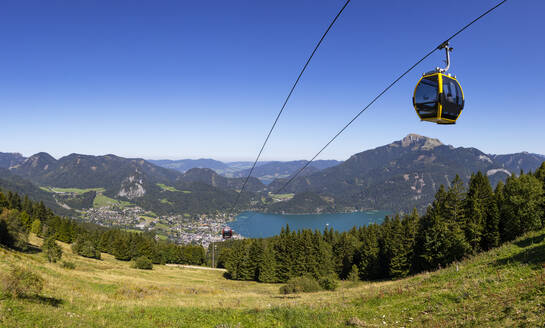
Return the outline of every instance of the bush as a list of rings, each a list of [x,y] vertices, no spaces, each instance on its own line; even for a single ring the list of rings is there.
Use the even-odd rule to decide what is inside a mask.
[[[280,288],[280,294],[287,294],[305,292],[314,292],[322,290],[320,284],[312,277],[303,276],[301,277],[291,278],[285,285]]]
[[[75,269],[75,264],[71,262],[65,261],[64,260],[61,264],[61,268],[62,267],[66,269],[71,269],[71,270]]]
[[[60,246],[55,242],[55,238],[54,236],[50,236],[43,242],[42,249],[45,255],[49,262],[55,263],[62,258],[62,250]]]
[[[21,267],[13,267],[8,274],[2,277],[2,291],[6,294],[18,298],[38,295],[43,290],[44,279],[29,269]]]
[[[134,268],[147,270],[151,270],[153,267],[152,261],[148,258],[144,256],[139,256],[141,257],[136,258],[132,264],[133,269]]]
[[[319,283],[320,286],[325,290],[331,291],[335,290],[338,286],[338,282],[337,281],[334,277],[330,276],[326,277],[324,277],[320,278]]]

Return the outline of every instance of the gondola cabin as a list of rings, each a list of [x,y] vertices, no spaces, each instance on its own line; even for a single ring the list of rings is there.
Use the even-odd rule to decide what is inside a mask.
[[[463,109],[464,105],[464,96],[461,87],[456,78],[450,75],[439,72],[431,72],[423,75],[419,81],[414,91],[413,101],[413,105],[418,115],[422,121],[433,122],[439,124],[455,124]]]
[[[232,237],[233,235],[233,230],[227,226],[222,229],[222,238],[224,239],[228,239]]]

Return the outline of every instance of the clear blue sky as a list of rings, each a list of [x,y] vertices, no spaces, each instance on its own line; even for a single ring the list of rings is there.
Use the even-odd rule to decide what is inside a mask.
[[[113,153],[122,156],[153,158],[188,158],[211,157],[222,160],[248,160],[254,158],[283,100],[310,52],[345,0],[262,1],[25,1],[8,0],[0,2],[0,98],[1,126],[0,151],[30,154],[45,150],[57,158],[71,153],[100,154]],[[490,153],[527,151],[545,154],[545,19],[545,2],[538,0],[511,0],[453,40],[454,51],[451,72],[458,76],[466,96],[466,108],[456,126],[437,126],[419,121],[411,105],[412,91],[421,73],[441,64],[444,54],[437,52],[412,72],[364,114],[321,157],[344,159],[352,154],[397,140],[409,133],[423,134],[456,146],[473,146]],[[397,75],[459,28],[499,1],[491,0],[469,1],[373,1],[353,0],[325,40],[297,88],[264,153],[263,160],[309,159],[328,139]]]

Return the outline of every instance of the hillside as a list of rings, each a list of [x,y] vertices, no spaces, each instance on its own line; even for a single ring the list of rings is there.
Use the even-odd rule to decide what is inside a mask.
[[[21,265],[31,268],[45,278],[46,286],[40,297],[21,299],[0,298],[0,326],[11,327],[58,326],[67,327],[266,327],[376,327],[380,326],[409,327],[431,327],[480,326],[495,327],[518,326],[536,327],[545,325],[545,318],[542,314],[545,301],[545,229],[525,236],[509,244],[438,271],[395,281],[375,282],[342,282],[337,291],[302,294],[286,297],[278,294],[279,285],[226,280],[222,271],[205,270],[167,266],[155,266],[152,272],[131,269],[128,262],[115,261],[109,254],[102,254],[103,261],[87,259],[73,255],[66,244],[60,243],[64,250],[64,259],[76,264],[75,270],[62,269],[58,264],[49,264],[40,253],[20,253],[0,248],[0,274],[5,274],[10,266]],[[42,241],[34,237],[30,241],[39,247]]]
[[[0,190],[9,191],[26,195],[32,200],[37,201],[42,201],[45,205],[53,210],[60,215],[69,215],[74,214],[73,211],[59,205],[52,194],[41,189],[32,183],[16,175],[12,174],[9,170],[0,167]]]
[[[23,159],[17,154],[2,154],[5,163],[14,164],[0,171],[0,179],[9,180],[16,176],[19,184],[25,188],[10,189],[13,184],[0,183],[1,188],[3,184],[6,190],[18,191],[33,196],[35,200],[44,202],[61,214],[66,214],[68,209],[83,209],[94,202],[90,194],[84,195],[80,194],[64,195],[54,191],[65,189],[78,189],[79,192],[100,189],[100,194],[116,201],[129,202],[150,211],[160,214],[203,213],[229,208],[236,196],[234,190],[239,189],[243,182],[242,178],[225,178],[208,169],[194,169],[184,174],[177,171],[157,166],[142,159],[120,157],[113,155],[96,156],[76,154],[68,155],[57,160],[48,154],[42,152]],[[249,181],[248,191],[262,190],[265,186],[254,178]],[[249,203],[248,194],[241,198],[241,204]],[[38,193],[30,186],[43,187]],[[62,204],[64,211],[57,203]]]

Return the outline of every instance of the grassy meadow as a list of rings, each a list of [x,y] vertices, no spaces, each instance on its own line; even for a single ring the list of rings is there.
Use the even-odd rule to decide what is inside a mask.
[[[59,193],[67,193],[82,194],[91,191],[96,191],[97,193],[101,193],[105,191],[105,189],[103,188],[84,188],[86,189],[78,188],[68,188],[48,187],[40,187],[40,190],[41,189],[48,192]]]
[[[101,260],[86,259],[72,254],[69,245],[60,243],[64,251],[63,260],[73,262],[76,266],[74,270],[62,268],[59,264],[48,263],[40,252],[20,253],[0,248],[0,275],[5,274],[11,266],[25,266],[42,276],[47,281],[40,296],[16,300],[0,294],[0,327],[335,327],[453,327],[457,326],[488,327],[545,327],[545,230],[531,234],[490,252],[481,254],[433,273],[426,273],[395,281],[373,282],[341,282],[337,291],[290,295],[279,295],[279,285],[226,280],[221,270],[209,270],[157,265],[150,271],[132,269],[129,262],[116,261],[111,255],[103,254]],[[32,236],[31,243],[41,246],[41,239]]]
[[[108,206],[117,206],[122,207],[133,206],[133,204],[129,202],[117,200],[106,196],[101,193],[97,193],[93,201],[93,206],[94,208],[98,208]]]

